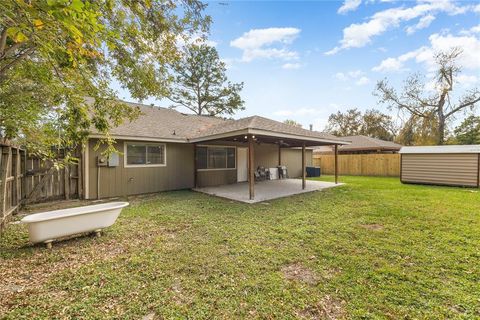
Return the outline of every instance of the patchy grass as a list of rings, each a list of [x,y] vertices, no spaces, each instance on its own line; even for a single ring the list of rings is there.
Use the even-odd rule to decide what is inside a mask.
[[[394,178],[344,177],[345,186],[253,205],[233,202],[188,191],[169,192],[133,200],[131,206],[123,211],[117,223],[100,238],[86,236],[56,243],[52,250],[29,245],[27,233],[23,225],[11,225],[0,240],[0,318],[10,319],[55,318],[85,318],[157,319],[166,318],[277,318],[324,319],[347,318],[448,318],[471,319],[480,317],[480,193],[473,189],[404,185]]]

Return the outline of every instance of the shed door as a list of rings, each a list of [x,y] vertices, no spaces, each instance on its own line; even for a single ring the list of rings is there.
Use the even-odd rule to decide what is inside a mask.
[[[248,161],[248,148],[242,148],[237,148],[237,182],[243,182],[248,180],[248,171],[247,167]]]

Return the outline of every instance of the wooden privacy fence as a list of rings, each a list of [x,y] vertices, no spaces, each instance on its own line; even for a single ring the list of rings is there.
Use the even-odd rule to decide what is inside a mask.
[[[339,154],[338,157],[339,175],[353,175],[376,176],[400,176],[400,154]],[[314,154],[313,161],[314,166],[320,166],[322,174],[334,174],[334,155],[323,155]]]
[[[80,198],[82,194],[82,170],[81,161],[77,164],[73,164],[60,169],[54,168],[52,162],[46,162],[34,157],[29,157],[25,150],[5,142],[0,142],[0,230],[4,227],[9,218],[24,204],[60,199]]]

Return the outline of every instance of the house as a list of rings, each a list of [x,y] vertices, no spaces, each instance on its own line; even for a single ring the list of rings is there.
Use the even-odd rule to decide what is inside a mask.
[[[400,150],[401,160],[400,166],[401,168],[400,178],[402,183],[428,184],[473,187],[480,187],[480,145],[446,145],[444,146],[424,146],[404,147]]]
[[[141,111],[139,118],[132,122],[123,124],[111,130],[111,135],[116,141],[115,147],[121,153],[113,154],[108,160],[101,156],[105,146],[96,147],[102,136],[95,133],[91,134],[83,154],[84,164],[84,196],[88,199],[122,196],[154,192],[231,184],[248,181],[250,200],[255,196],[254,171],[258,166],[271,167],[282,165],[287,167],[289,177],[303,177],[302,187],[305,188],[305,166],[311,164],[312,152],[307,147],[323,145],[342,145],[348,143],[331,135],[299,128],[258,116],[254,116],[236,120],[229,120],[216,117],[185,114],[171,109],[135,104]]]
[[[402,145],[393,142],[370,137],[362,135],[356,135],[354,136],[349,136],[341,137],[343,140],[351,142],[350,144],[346,145],[339,146],[338,150],[339,154],[352,154],[391,153],[398,153]],[[331,146],[321,146],[314,149],[314,153],[318,154],[322,154],[329,153],[333,152]]]

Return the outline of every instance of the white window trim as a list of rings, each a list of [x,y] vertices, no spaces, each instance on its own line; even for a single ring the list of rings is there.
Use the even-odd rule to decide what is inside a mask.
[[[197,169],[198,172],[207,171],[220,171],[233,170],[237,170],[237,148],[236,146],[220,145],[205,145],[201,144],[203,145],[197,145],[197,147],[201,147],[214,148],[216,147],[221,148],[231,148],[235,149],[235,167],[233,168],[211,168]],[[207,166],[208,164],[208,149],[207,151]]]
[[[127,168],[158,167],[166,167],[167,165],[167,147],[165,143],[152,143],[148,142],[132,141],[125,141],[124,144],[124,167]],[[131,164],[127,164],[127,146],[128,144],[132,144],[150,146],[158,146],[163,145],[164,149],[164,164],[134,164],[136,165]]]

